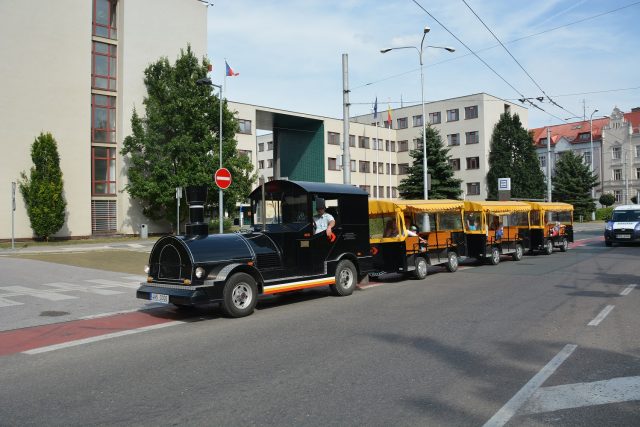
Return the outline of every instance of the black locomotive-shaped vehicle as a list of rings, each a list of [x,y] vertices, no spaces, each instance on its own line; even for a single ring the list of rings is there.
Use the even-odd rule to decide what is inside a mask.
[[[203,214],[207,187],[191,187],[186,190],[191,218],[184,236],[167,236],[158,240],[150,253],[146,283],[142,283],[137,292],[137,298],[182,306],[191,306],[219,301],[225,313],[232,317],[241,317],[253,313],[259,295],[280,293],[321,286],[329,286],[334,294],[342,296],[351,295],[360,278],[366,276],[372,268],[369,237],[368,210],[368,196],[365,191],[349,185],[275,180],[266,183],[251,192],[252,231],[227,234],[209,235]],[[335,223],[330,231],[318,230],[316,211],[323,206]]]

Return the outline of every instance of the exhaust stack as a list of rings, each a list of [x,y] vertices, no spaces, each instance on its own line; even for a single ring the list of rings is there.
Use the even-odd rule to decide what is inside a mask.
[[[204,205],[206,201],[208,190],[206,185],[200,186],[188,186],[186,189],[186,197],[189,208],[189,222],[186,226],[186,236],[204,236],[208,235],[208,225],[204,220]]]

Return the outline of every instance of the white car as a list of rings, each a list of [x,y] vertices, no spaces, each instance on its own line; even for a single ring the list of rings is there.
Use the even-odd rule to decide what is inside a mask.
[[[613,243],[628,242],[640,242],[640,203],[633,205],[622,205],[614,208],[611,220],[606,222],[604,234],[606,246],[612,246]]]

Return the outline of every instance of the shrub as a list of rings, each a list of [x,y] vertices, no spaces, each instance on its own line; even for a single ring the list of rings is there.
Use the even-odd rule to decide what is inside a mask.
[[[216,219],[212,219],[209,223],[209,232],[213,234],[219,233],[219,221],[217,217]],[[223,230],[225,233],[231,231],[233,223],[233,220],[229,218],[224,218],[223,221]]]
[[[596,210],[596,220],[607,220],[611,219],[613,210],[615,208],[611,207],[607,207],[605,208],[601,208]]]
[[[603,206],[608,207],[614,204],[615,202],[615,197],[613,194],[609,193],[605,193],[600,196],[599,201]]]

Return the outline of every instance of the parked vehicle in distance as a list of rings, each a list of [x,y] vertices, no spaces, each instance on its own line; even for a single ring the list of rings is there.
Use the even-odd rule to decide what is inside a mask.
[[[369,215],[371,250],[373,257],[374,272],[369,276],[378,276],[385,273],[409,273],[419,280],[427,276],[427,266],[444,264],[451,273],[457,270],[459,257],[464,251],[464,233],[462,223],[463,202],[455,200],[397,200],[369,199]]]
[[[487,261],[494,265],[499,264],[501,255],[510,254],[515,261],[521,260],[524,253],[526,232],[529,228],[529,212],[531,208],[529,204],[517,201],[464,201],[464,226],[466,241],[466,252],[467,256]]]
[[[190,217],[186,235],[163,237],[156,242],[150,254],[146,283],[142,283],[137,292],[138,298],[185,307],[219,301],[223,310],[229,317],[242,317],[253,313],[259,295],[280,293],[315,287],[329,286],[335,295],[344,296],[353,293],[360,277],[366,276],[371,266],[368,220],[367,192],[350,185],[274,180],[256,188],[250,195],[252,211],[252,231],[227,234],[208,235],[208,226],[203,221],[203,209],[206,198],[206,187],[187,188]],[[314,232],[314,213],[321,204],[336,222],[331,231]]]
[[[614,208],[611,219],[606,222],[604,233],[605,245],[611,247],[613,243],[630,242],[640,242],[640,204],[634,205],[622,205]]]
[[[529,251],[542,251],[549,256],[553,251],[554,247],[558,248],[563,252],[568,251],[569,243],[574,241],[573,226],[573,205],[567,203],[555,202],[526,202],[531,205],[530,220],[530,228],[527,247]]]

